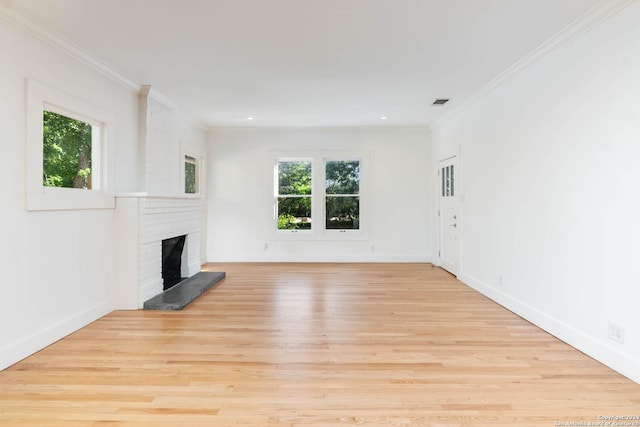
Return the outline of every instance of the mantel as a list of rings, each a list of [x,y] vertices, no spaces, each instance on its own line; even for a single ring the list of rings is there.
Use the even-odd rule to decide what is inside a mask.
[[[203,196],[199,194],[150,194],[146,192],[124,192],[116,194],[115,198],[150,198],[173,199],[178,199],[199,200],[203,199]]]

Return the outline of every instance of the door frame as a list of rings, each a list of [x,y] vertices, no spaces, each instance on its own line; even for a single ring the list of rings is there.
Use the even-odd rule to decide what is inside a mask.
[[[460,242],[461,230],[461,217],[460,213],[461,207],[461,202],[460,187],[461,179],[460,154],[454,154],[443,157],[436,161],[436,175],[436,194],[436,226],[437,244],[435,250],[435,256],[438,266],[446,270],[457,277],[460,273],[461,257],[461,246]],[[456,258],[456,264],[448,268],[443,267],[441,255],[443,248],[443,217],[441,214],[442,209],[441,202],[441,193],[442,177],[440,176],[441,164],[450,161],[455,161],[454,178],[453,182],[455,198],[456,234],[457,235],[455,244]]]

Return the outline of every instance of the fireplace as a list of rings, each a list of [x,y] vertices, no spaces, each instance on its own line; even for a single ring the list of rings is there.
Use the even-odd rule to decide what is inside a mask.
[[[180,279],[191,277],[200,271],[201,262],[200,255],[200,225],[202,210],[202,201],[200,197],[187,196],[175,197],[150,196],[143,193],[129,193],[117,195],[118,247],[118,267],[116,280],[118,287],[114,296],[116,307],[123,309],[143,308],[143,303],[166,290],[162,272],[164,256],[162,254],[163,240],[170,240],[179,236],[185,236],[181,256],[176,257],[180,260],[180,267],[174,267]]]
[[[182,272],[182,258],[186,235],[179,236],[162,240],[162,268],[161,270],[163,282],[163,291],[169,289],[184,279]]]

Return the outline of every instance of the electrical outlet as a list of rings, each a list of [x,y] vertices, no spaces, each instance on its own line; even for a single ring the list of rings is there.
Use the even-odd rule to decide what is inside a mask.
[[[501,275],[499,275],[498,279],[498,283],[499,287],[504,287],[503,276]]]
[[[607,325],[607,335],[609,339],[616,341],[620,343],[624,343],[624,336],[625,332],[624,327],[615,323],[609,321]]]

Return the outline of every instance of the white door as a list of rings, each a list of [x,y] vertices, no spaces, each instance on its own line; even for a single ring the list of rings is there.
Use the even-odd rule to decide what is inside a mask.
[[[458,272],[459,248],[458,241],[458,181],[457,177],[459,173],[456,156],[439,162],[438,165],[439,191],[439,208],[438,212],[439,228],[439,246],[438,257],[440,266],[456,276]]]

